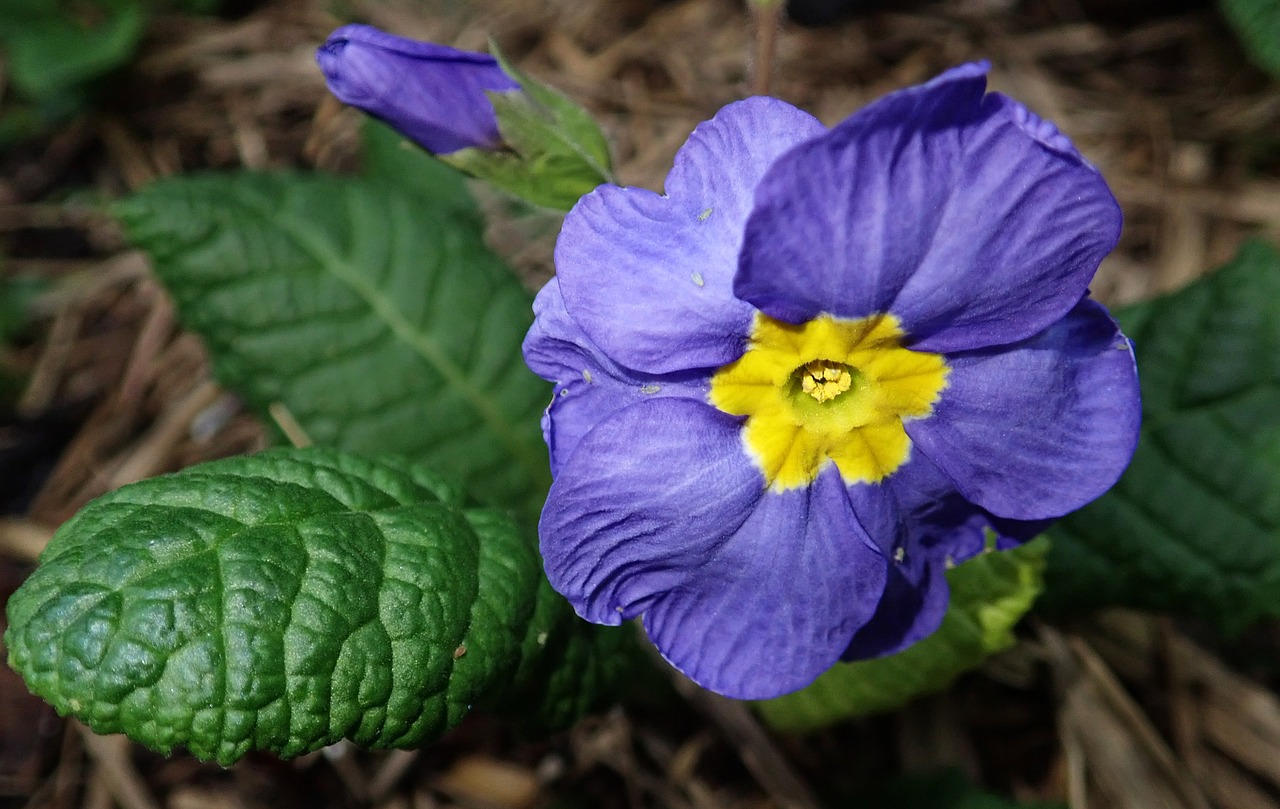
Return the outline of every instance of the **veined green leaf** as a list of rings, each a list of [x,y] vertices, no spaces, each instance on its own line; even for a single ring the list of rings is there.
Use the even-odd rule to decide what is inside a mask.
[[[770,724],[781,729],[800,730],[816,728],[859,715],[894,709],[921,695],[941,690],[960,674],[1014,643],[1012,628],[1030,608],[1041,589],[1041,576],[1049,542],[1042,538],[1008,551],[983,553],[947,572],[952,597],[943,623],[935,633],[898,654],[876,659],[838,664],[807,688],[782,697],[756,703],[757,709]]]
[[[184,324],[206,340],[218,378],[264,413],[276,402],[284,404],[316,444],[358,452],[397,452],[458,480],[483,503],[537,513],[549,482],[548,461],[538,425],[550,388],[524,367],[519,346],[532,319],[531,298],[507,267],[482,242],[482,224],[470,203],[446,192],[432,198],[419,188],[374,171],[365,179],[289,174],[241,174],[161,180],[113,207],[132,241],[150,254],[157,274],[172,293]],[[426,155],[405,155],[428,163]]]
[[[1280,255],[1266,243],[1247,244],[1230,265],[1178,292],[1119,311],[1116,316],[1134,343],[1142,389],[1144,421],[1139,446],[1128,471],[1108,494],[1050,528],[1054,548],[1049,558],[1045,606],[1059,611],[1116,604],[1200,615],[1228,631],[1240,629],[1264,616],[1280,616]]]
[[[397,193],[407,193],[418,197],[433,206],[456,209],[463,214],[479,215],[480,208],[468,191],[466,178],[461,172],[430,156],[420,147],[377,119],[366,117],[363,124],[363,173],[366,179],[395,189]]]
[[[57,531],[33,576],[8,600],[8,661],[37,695],[101,733],[121,732],[162,752],[181,745],[197,756],[229,764],[253,749],[288,757],[314,750],[345,737],[368,747],[414,747],[455,725],[474,706],[504,708],[562,727],[601,699],[626,659],[627,632],[582,623],[546,582],[534,543],[504,514],[465,507],[459,491],[431,473],[398,460],[369,460],[331,450],[280,450],[214,462],[128,486],[93,501]]]

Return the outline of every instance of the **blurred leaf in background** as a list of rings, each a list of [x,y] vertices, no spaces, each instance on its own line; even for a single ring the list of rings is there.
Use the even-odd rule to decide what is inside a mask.
[[[0,35],[6,50],[10,80],[15,88],[29,98],[42,99],[73,91],[80,85],[122,64],[130,58],[140,40],[147,18],[146,10],[140,0],[99,0],[74,4],[53,0],[7,0],[0,10]]]
[[[50,283],[45,279],[33,276],[12,274],[6,271],[4,257],[0,255],[0,413],[8,412],[22,387],[21,376],[10,361],[9,350],[13,343],[29,325],[31,317],[30,312],[33,303],[41,293],[48,289]]]
[[[31,304],[49,285],[48,281],[40,277],[24,275],[11,275],[4,272],[4,259],[0,256],[0,344],[8,343],[20,333],[28,324]]]
[[[1044,606],[1056,612],[1119,605],[1201,616],[1228,633],[1240,631],[1261,618],[1280,616],[1280,399],[1280,255],[1269,243],[1249,242],[1228,266],[1180,291],[1119,310],[1116,315],[1134,343],[1142,388],[1144,418],[1139,446],[1129,469],[1109,494],[1053,525]]]
[[[0,108],[0,148],[33,134],[84,109],[92,101],[98,80],[127,63],[136,52],[152,13],[161,9],[210,14],[215,11],[220,0],[3,0],[0,4],[0,53],[3,57],[6,77],[18,97]]]
[[[1276,76],[1280,78],[1280,0],[1220,0],[1223,12],[1235,29],[1249,55],[1256,63]]]

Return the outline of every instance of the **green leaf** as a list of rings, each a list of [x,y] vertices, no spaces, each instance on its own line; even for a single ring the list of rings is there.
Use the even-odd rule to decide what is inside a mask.
[[[229,764],[254,749],[292,757],[346,738],[368,747],[414,747],[456,725],[472,706],[508,707],[515,696],[539,693],[542,701],[524,711],[563,726],[596,702],[626,659],[627,632],[582,623],[545,581],[534,543],[505,515],[465,507],[459,492],[435,475],[396,459],[369,460],[331,450],[282,450],[212,462],[119,489],[92,502],[57,531],[33,576],[8,600],[9,665],[61,713],[78,716],[99,733],[121,732],[164,753],[181,745],[197,756]]]
[[[315,443],[357,452],[395,452],[443,472],[486,504],[537,513],[549,484],[548,460],[538,424],[551,390],[524,366],[519,346],[532,320],[531,298],[508,268],[482,241],[483,226],[469,201],[441,193],[434,197],[376,171],[365,179],[253,173],[168,179],[144,189],[113,207],[132,241],[150,254],[156,272],[174,296],[183,323],[206,340],[218,378],[265,414],[274,403],[283,403]]]
[[[364,175],[367,180],[386,183],[398,192],[411,194],[435,206],[451,208],[463,213],[479,214],[479,207],[468,191],[465,176],[457,170],[436,159],[387,125],[370,117],[366,117],[363,126],[363,152]]]
[[[1256,63],[1276,76],[1280,78],[1280,0],[1221,0],[1221,6],[1224,14],[1233,26],[1250,56]]]
[[[83,22],[59,4],[4,0],[14,5],[0,13],[0,42],[7,52],[7,61],[13,86],[30,98],[45,98],[75,90],[77,86],[96,78],[126,63],[137,49],[148,18],[147,10],[141,2],[99,2],[88,4],[96,20]]]
[[[1005,552],[987,551],[947,572],[951,593],[950,606],[939,631],[894,656],[836,665],[807,688],[776,699],[755,703],[758,710],[771,725],[785,730],[813,729],[856,716],[894,709],[921,695],[943,689],[958,675],[976,666],[992,654],[1014,644],[1013,626],[1029,609],[1041,589],[1041,576],[1049,542],[1043,538]]]
[[[1045,606],[1058,611],[1116,604],[1202,616],[1231,633],[1265,616],[1280,616],[1280,257],[1272,246],[1257,241],[1246,245],[1231,265],[1180,291],[1116,313],[1127,335],[1133,340],[1142,388],[1144,421],[1138,449],[1128,471],[1108,494],[1052,527],[1053,551],[1049,559]]]
[[[22,331],[28,321],[30,308],[40,294],[46,291],[49,286],[48,280],[34,276],[0,274],[0,344],[6,343]],[[4,268],[3,257],[0,257],[0,273]]]
[[[540,83],[507,61],[492,42],[491,50],[505,73],[520,85],[520,91],[489,92],[506,150],[466,149],[438,157],[441,161],[532,203],[560,210],[569,210],[583,195],[613,178],[610,151],[604,134],[587,112],[554,89]]]

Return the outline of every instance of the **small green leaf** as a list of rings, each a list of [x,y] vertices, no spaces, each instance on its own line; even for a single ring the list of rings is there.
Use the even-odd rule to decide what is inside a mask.
[[[1223,12],[1233,26],[1250,56],[1256,63],[1276,76],[1280,78],[1280,0],[1220,0]]]
[[[132,241],[150,254],[156,272],[173,295],[184,324],[206,340],[218,378],[265,414],[274,403],[283,403],[316,444],[364,453],[396,452],[462,481],[469,492],[486,504],[537,513],[549,484],[549,468],[538,421],[550,395],[549,387],[524,367],[519,346],[532,320],[531,298],[508,268],[482,241],[483,225],[469,200],[442,191],[432,198],[409,180],[403,185],[377,168],[365,179],[253,173],[168,179],[144,189],[113,207]],[[384,167],[390,158],[375,151],[374,167]]]
[[[562,726],[599,701],[626,656],[628,633],[582,623],[546,582],[534,544],[507,516],[465,507],[458,491],[431,473],[397,460],[369,460],[331,450],[281,450],[209,463],[119,489],[90,503],[56,533],[33,576],[8,600],[8,661],[37,695],[101,733],[121,732],[164,753],[181,745],[197,756],[229,764],[254,749],[293,757],[345,738],[370,747],[415,747],[455,725],[475,705],[510,709],[515,696],[539,693],[541,703],[516,707]]]
[[[1006,552],[986,552],[947,572],[952,598],[940,630],[898,654],[878,659],[838,664],[800,692],[755,704],[768,723],[783,730],[813,729],[856,716],[894,709],[921,695],[943,689],[958,675],[976,666],[992,654],[1014,644],[1013,627],[1029,609],[1041,589],[1041,575],[1049,543],[1043,538]]]
[[[610,150],[604,134],[586,111],[552,88],[538,82],[509,63],[491,42],[491,50],[505,73],[520,85],[520,91],[489,92],[506,150],[466,149],[438,157],[450,165],[529,202],[560,210],[568,210],[584,195],[612,178]]]
[[[1280,616],[1280,257],[1272,246],[1255,241],[1245,246],[1232,264],[1178,292],[1117,312],[1124,330],[1134,342],[1143,396],[1143,423],[1139,446],[1130,467],[1111,492],[1050,528],[1054,548],[1049,558],[1044,606],[1055,611],[1121,605],[1199,615],[1231,633],[1265,616]]]

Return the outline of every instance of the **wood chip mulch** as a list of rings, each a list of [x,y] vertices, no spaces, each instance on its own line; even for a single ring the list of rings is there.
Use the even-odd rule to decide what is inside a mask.
[[[115,79],[96,110],[0,157],[0,270],[44,282],[24,333],[0,350],[0,380],[18,380],[0,429],[0,602],[18,586],[55,527],[89,499],[133,480],[266,446],[268,430],[210,376],[203,347],[175,321],[171,301],[92,200],[116,197],[160,177],[204,169],[351,168],[359,116],[328,97],[311,52],[335,26],[357,18],[405,35],[481,50],[492,35],[522,67],[584,103],[609,129],[623,182],[659,189],[673,154],[695,124],[765,80],[775,94],[834,123],[871,99],[967,60],[990,59],[993,85],[1055,121],[1108,178],[1127,216],[1121,247],[1102,265],[1094,292],[1108,303],[1127,303],[1173,290],[1229,259],[1246,235],[1280,236],[1280,87],[1250,65],[1211,3],[1057,0],[886,3],[832,26],[760,31],[741,4],[726,0],[420,0],[349,0],[341,19],[321,0],[262,0],[237,19],[155,18],[139,58]],[[30,697],[14,673],[0,666],[0,807],[227,809],[326,807],[521,809],[529,807],[812,807],[892,773],[955,767],[991,789],[1022,798],[1069,800],[1072,807],[1280,809],[1280,703],[1275,696],[1277,628],[1265,626],[1232,646],[1168,618],[1113,611],[1069,628],[1029,625],[1021,643],[944,693],[897,712],[794,738],[769,734],[745,707],[676,682],[650,706],[594,717],[553,740],[521,741],[500,725],[479,717],[422,751],[369,753],[343,745],[288,763],[256,755],[226,770],[179,755],[163,758],[117,738],[99,738]],[[496,220],[491,239],[535,285],[550,274],[554,227]]]

